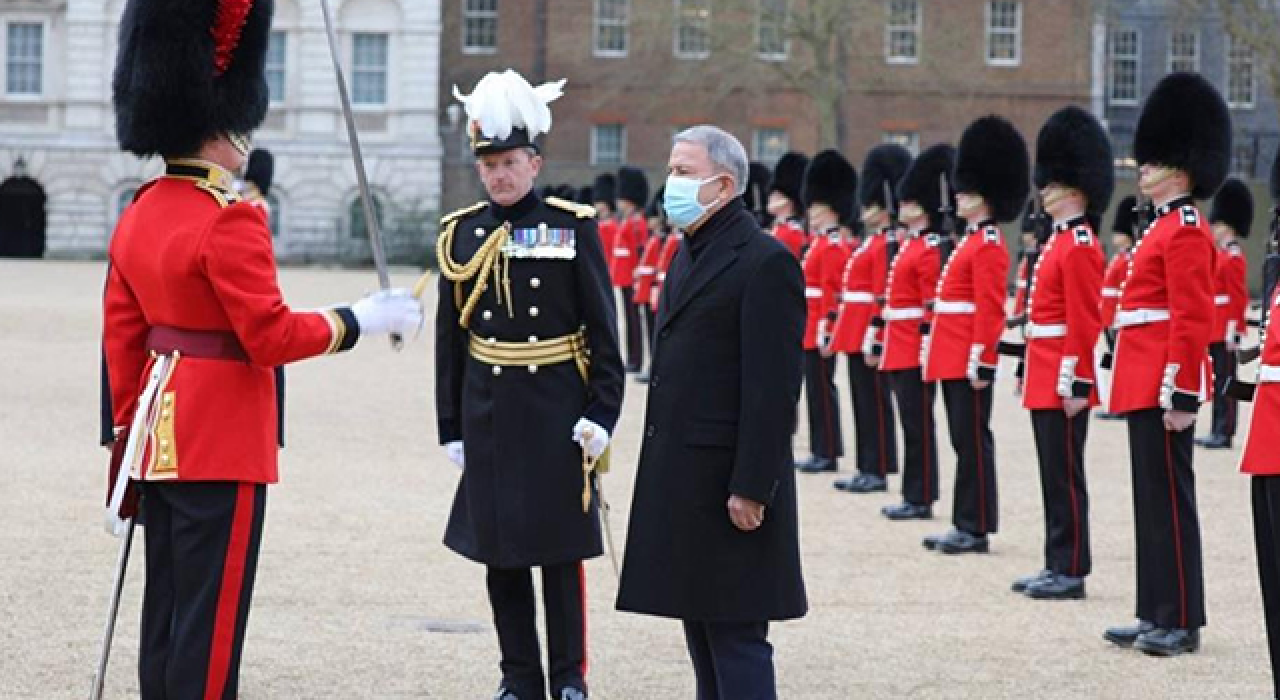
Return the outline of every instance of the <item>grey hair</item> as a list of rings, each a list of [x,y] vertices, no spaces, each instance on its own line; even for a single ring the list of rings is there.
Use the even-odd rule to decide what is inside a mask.
[[[738,139],[728,132],[718,127],[710,125],[697,125],[684,130],[675,135],[674,142],[679,143],[683,142],[699,144],[707,150],[710,159],[718,172],[725,172],[734,178],[738,196],[742,195],[747,189],[749,173],[749,165],[746,150]]]

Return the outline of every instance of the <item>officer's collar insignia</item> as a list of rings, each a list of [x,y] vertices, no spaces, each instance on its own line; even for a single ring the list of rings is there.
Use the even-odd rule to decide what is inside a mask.
[[[510,238],[503,248],[503,254],[512,259],[547,259],[570,260],[576,258],[576,230],[571,228],[550,228],[544,223],[540,223],[536,228],[515,228],[511,230]]]

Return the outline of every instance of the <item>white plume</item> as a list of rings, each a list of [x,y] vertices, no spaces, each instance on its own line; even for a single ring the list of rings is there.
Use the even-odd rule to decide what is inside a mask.
[[[552,116],[548,104],[563,95],[564,79],[533,87],[523,76],[513,70],[509,69],[501,73],[491,72],[482,77],[470,95],[462,95],[457,86],[453,86],[453,96],[463,105],[470,121],[478,123],[481,132],[486,138],[507,139],[515,127],[527,129],[530,140],[540,134],[549,132],[552,124]]]

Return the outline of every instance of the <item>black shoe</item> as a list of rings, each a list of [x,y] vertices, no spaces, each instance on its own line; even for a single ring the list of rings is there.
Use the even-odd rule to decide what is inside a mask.
[[[887,491],[887,481],[879,476],[863,473],[859,473],[849,478],[835,481],[833,485],[838,490],[850,493],[862,493],[883,492]]]
[[[937,540],[936,549],[944,554],[985,553],[989,552],[989,538],[985,535],[976,535],[957,529],[953,529]]]
[[[515,694],[512,690],[505,686],[501,686],[492,700],[520,700],[519,696]]]
[[[647,369],[646,371],[640,373],[633,378],[637,383],[644,384],[650,383],[650,373]]]
[[[796,465],[797,470],[802,473],[811,474],[838,471],[838,461],[833,458],[815,456],[806,461],[801,462]]]
[[[1024,593],[1030,585],[1052,575],[1051,571],[1045,569],[1034,574],[1021,577],[1015,580],[1011,586],[1011,590],[1016,593]]]
[[[573,686],[568,686],[561,689],[555,697],[556,700],[588,700],[588,696],[584,690]]]
[[[914,504],[907,502],[886,506],[881,510],[882,514],[889,519],[897,521],[914,519],[923,520],[932,518],[932,509],[931,505],[926,505]]]
[[[926,549],[931,551],[936,550],[941,539],[945,537],[946,533],[941,534],[936,534],[926,535],[922,540],[922,546]]]
[[[1025,588],[1025,594],[1032,599],[1043,600],[1078,600],[1086,597],[1084,578],[1067,576],[1054,573],[1031,583]]]
[[[1126,626],[1112,627],[1107,629],[1103,635],[1106,640],[1118,646],[1125,648],[1132,647],[1140,636],[1155,629],[1155,624],[1148,621],[1139,621],[1138,624]]]
[[[1173,629],[1155,628],[1140,635],[1134,643],[1134,647],[1151,656],[1164,657],[1172,657],[1187,653],[1192,653],[1198,651],[1200,643],[1199,629]]]
[[[1194,444],[1206,449],[1231,449],[1232,445],[1232,439],[1224,435],[1212,434],[1206,437],[1196,439]]]

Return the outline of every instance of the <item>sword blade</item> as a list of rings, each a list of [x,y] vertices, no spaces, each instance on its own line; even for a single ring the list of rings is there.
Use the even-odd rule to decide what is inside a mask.
[[[617,551],[610,518],[611,506],[605,498],[599,475],[595,475],[592,480],[593,485],[599,506],[598,510],[605,536],[607,550],[615,576],[615,580],[620,584],[620,569]]]
[[[129,519],[121,542],[112,591],[99,659],[90,695],[90,700],[102,700],[110,654],[122,593],[135,527],[134,519]]]

